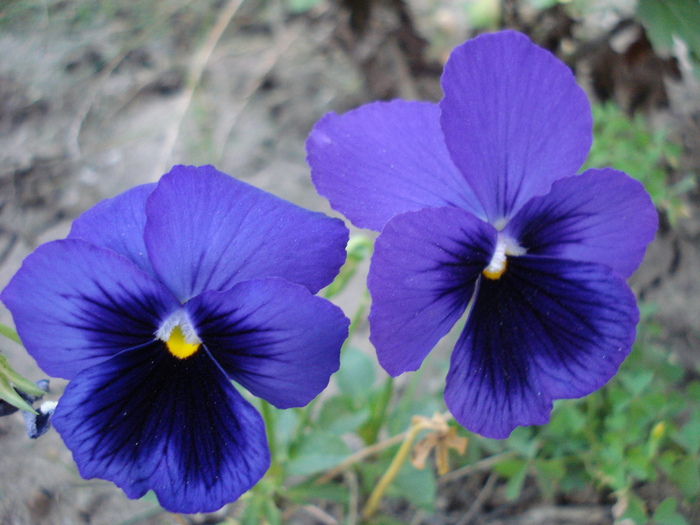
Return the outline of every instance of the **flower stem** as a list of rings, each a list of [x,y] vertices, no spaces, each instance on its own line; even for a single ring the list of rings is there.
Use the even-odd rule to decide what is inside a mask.
[[[388,487],[398,474],[402,465],[408,456],[412,445],[419,432],[430,427],[424,421],[420,421],[411,425],[404,440],[388,468],[379,481],[372,492],[364,509],[362,514],[364,519],[370,518],[376,511],[383,495]]]
[[[261,400],[261,410],[267,433],[268,439],[268,443],[271,459],[271,465],[268,474],[274,481],[276,485],[281,483],[283,474],[282,467],[279,461],[276,438],[276,414],[274,409],[266,400]]]

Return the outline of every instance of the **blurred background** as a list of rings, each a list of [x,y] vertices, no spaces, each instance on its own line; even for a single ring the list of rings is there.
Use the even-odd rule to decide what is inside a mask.
[[[522,31],[568,64],[591,99],[595,121],[595,142],[586,166],[613,166],[644,182],[661,214],[661,230],[631,285],[641,300],[645,321],[639,341],[647,349],[621,387],[627,396],[605,412],[595,400],[571,405],[561,436],[553,419],[555,438],[573,441],[597,425],[624,408],[640,419],[607,422],[593,433],[602,456],[585,466],[592,474],[584,480],[576,477],[575,451],[545,450],[541,435],[523,434],[522,448],[507,458],[444,481],[421,479],[395,494],[380,523],[449,524],[515,524],[700,523],[698,455],[700,444],[700,230],[697,179],[700,169],[700,2],[696,0],[151,0],[0,0],[0,286],[4,286],[37,244],[66,236],[72,219],[102,199],[142,183],[155,181],[174,164],[213,164],[220,170],[307,208],[332,213],[327,203],[314,192],[305,160],[304,140],[314,123],[328,111],[343,112],[371,100],[399,98],[439,101],[441,69],[452,48],[478,33],[508,27]],[[81,480],[68,452],[54,431],[31,443],[25,436],[20,415],[0,418],[0,524],[126,524],[238,523],[242,518],[240,503],[208,516],[177,516],[163,512],[151,498],[130,502],[110,482]],[[282,523],[347,523],[353,496],[316,495],[321,499],[313,504],[276,499]],[[19,372],[35,381],[44,375],[20,347],[3,340],[0,349]],[[476,441],[461,468],[503,449]],[[358,293],[339,300],[350,316]],[[55,380],[49,398],[57,399],[65,383]],[[614,438],[638,427],[639,433],[618,443]],[[0,321],[11,324],[9,313],[2,307]]]

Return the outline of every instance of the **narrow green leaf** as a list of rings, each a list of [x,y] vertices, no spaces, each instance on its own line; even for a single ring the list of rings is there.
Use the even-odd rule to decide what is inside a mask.
[[[7,356],[0,355],[0,376],[4,377],[16,388],[28,394],[38,397],[44,396],[45,392],[36,385],[36,384],[17,373],[10,365],[6,357]]]
[[[0,398],[19,409],[36,414],[38,413],[25,401],[19,396],[6,377],[0,375]]]
[[[17,343],[18,344],[22,345],[21,339],[15,330],[8,326],[0,322],[0,335],[1,335]]]

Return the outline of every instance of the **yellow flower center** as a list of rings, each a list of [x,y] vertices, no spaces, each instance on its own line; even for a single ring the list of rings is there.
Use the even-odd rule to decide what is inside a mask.
[[[497,280],[504,274],[507,268],[507,256],[519,256],[525,254],[526,250],[517,244],[517,242],[504,235],[499,234],[493,256],[487,267],[482,272],[483,276],[492,280]]]
[[[493,280],[497,280],[502,276],[506,269],[507,263],[506,246],[506,242],[499,236],[493,256],[487,267],[483,270],[482,274],[487,278]]]
[[[176,325],[173,329],[166,343],[166,345],[171,354],[180,359],[184,359],[189,357],[195,353],[200,347],[200,343],[191,343],[187,342],[180,326],[181,325]]]

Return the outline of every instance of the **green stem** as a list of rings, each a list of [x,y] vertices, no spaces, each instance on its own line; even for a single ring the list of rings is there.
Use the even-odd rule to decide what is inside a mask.
[[[383,496],[386,490],[398,474],[410,451],[413,443],[419,432],[430,427],[424,422],[419,422],[411,425],[404,440],[388,468],[383,475],[373,490],[363,511],[363,518],[367,519],[374,515]]]
[[[274,408],[266,400],[261,400],[261,410],[268,437],[268,443],[271,459],[271,463],[268,475],[274,480],[276,485],[281,483],[283,473],[277,452],[276,431],[276,414]]]
[[[386,419],[386,415],[389,404],[393,395],[393,391],[394,377],[388,376],[378,398],[372,407],[372,411],[369,419],[365,425],[360,429],[360,434],[367,446],[371,445],[377,442],[378,436],[382,426]]]

